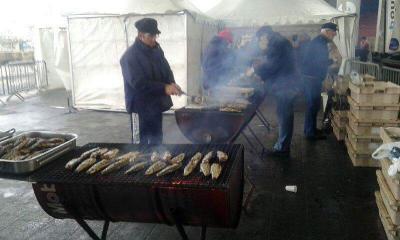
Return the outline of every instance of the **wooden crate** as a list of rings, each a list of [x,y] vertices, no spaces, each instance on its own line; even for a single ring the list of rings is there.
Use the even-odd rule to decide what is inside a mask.
[[[388,171],[390,164],[391,166],[391,162],[388,158],[384,158],[386,159],[380,160],[380,164],[383,172],[385,170],[387,174],[387,169]],[[400,173],[398,173],[394,176],[390,176],[390,178],[396,180],[400,180]],[[388,174],[387,176],[389,177]]]
[[[346,136],[345,141],[349,156],[353,164],[353,166],[358,167],[380,167],[380,165],[379,161],[372,159],[371,155],[369,154],[360,154],[356,153],[350,142],[348,138]]]
[[[380,137],[378,136],[368,136],[356,135],[352,129],[348,126],[346,127],[347,135],[348,139],[354,150],[357,154],[366,154],[371,155],[376,149],[382,145],[382,141]]]
[[[391,219],[386,209],[381,196],[380,192],[375,192],[375,194],[376,202],[380,218],[386,234],[388,240],[400,240],[400,231],[399,226],[395,225],[391,222]]]
[[[387,161],[381,161],[382,173],[389,188],[391,192],[396,200],[400,200],[400,180],[398,176],[399,175],[392,177],[388,175],[388,170],[390,165],[390,161],[389,160]]]
[[[346,128],[339,127],[336,122],[334,118],[331,122],[332,129],[335,136],[338,141],[343,141],[345,139],[346,135]]]
[[[359,120],[350,112],[348,112],[348,123],[350,127],[356,135],[361,135],[375,137],[379,137],[381,129],[381,127],[393,127],[400,126],[400,121],[386,121],[382,120],[378,122],[377,121],[365,120]]]
[[[387,127],[383,128],[384,127],[380,128],[380,136],[384,144],[385,143],[389,143],[396,142],[400,141],[400,128],[396,127]]]
[[[338,127],[343,128],[345,128],[348,123],[348,111],[332,111],[333,119]]]
[[[349,96],[348,99],[350,106],[350,110],[351,112],[358,120],[363,121],[370,120],[380,122],[378,121],[385,120],[398,120],[399,118],[399,114],[400,106],[399,104],[393,105],[382,106],[366,105],[361,105],[357,103]]]
[[[382,173],[380,170],[377,170],[376,175],[377,175],[377,179],[380,189],[380,191],[383,201],[384,204],[393,224],[398,225],[400,225],[400,201],[396,200],[390,190]]]
[[[398,104],[400,99],[400,86],[390,82],[377,81],[365,82],[359,85],[356,85],[350,81],[349,88],[351,92],[351,96],[354,101],[360,104],[373,104],[377,105],[394,104]]]

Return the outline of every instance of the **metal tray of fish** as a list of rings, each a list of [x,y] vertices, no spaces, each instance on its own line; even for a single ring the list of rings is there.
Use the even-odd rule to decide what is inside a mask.
[[[4,132],[0,132],[0,142],[4,141],[12,137],[15,132],[15,129],[13,128],[9,130]]]
[[[19,138],[25,136],[29,138],[44,138],[42,139],[60,138],[65,139],[65,142],[55,147],[51,148],[44,152],[32,158],[21,160],[14,160],[0,159],[0,173],[22,174],[32,172],[50,162],[63,155],[76,147],[76,140],[78,137],[78,135],[70,133],[60,133],[41,131],[28,131],[30,132],[25,132],[11,138],[0,143],[0,146],[3,146],[7,144],[15,141]]]

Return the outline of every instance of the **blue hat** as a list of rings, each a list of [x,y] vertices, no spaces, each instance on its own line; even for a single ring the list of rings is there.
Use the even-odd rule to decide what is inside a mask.
[[[154,34],[158,34],[162,33],[158,30],[158,24],[156,20],[152,18],[142,18],[144,19],[138,20],[135,24],[135,26],[139,32]]]
[[[321,29],[329,29],[333,31],[337,31],[337,25],[335,23],[329,22],[330,23],[326,23],[321,26]]]

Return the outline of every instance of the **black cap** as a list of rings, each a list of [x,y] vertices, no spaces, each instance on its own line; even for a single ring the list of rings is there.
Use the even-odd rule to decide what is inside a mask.
[[[158,25],[156,20],[152,18],[144,18],[140,20],[138,20],[135,24],[135,26],[139,32],[154,34],[158,34],[162,33],[158,30]]]
[[[321,29],[329,29],[333,31],[337,31],[337,25],[335,23],[329,22],[330,23],[326,23],[321,26]]]

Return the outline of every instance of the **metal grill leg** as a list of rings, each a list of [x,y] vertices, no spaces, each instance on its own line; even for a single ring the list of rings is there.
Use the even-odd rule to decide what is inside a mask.
[[[259,145],[262,147],[262,151],[260,155],[263,156],[265,149],[264,145],[261,141],[257,136],[253,130],[250,126],[249,124],[247,127],[250,132]]]
[[[93,240],[103,240],[101,239],[100,239],[92,229],[83,219],[77,218],[75,219],[80,226],[84,229]]]
[[[243,208],[245,212],[248,212],[248,208],[249,208],[250,201],[255,190],[255,186],[251,180],[250,180],[248,172],[245,170],[244,176],[245,180],[249,183],[251,187],[249,193],[248,193],[244,202]]]
[[[130,121],[131,135],[131,142],[133,145],[134,141],[134,133],[133,122],[133,118],[132,113],[127,113],[131,116],[129,117]]]
[[[206,232],[207,228],[204,224],[201,229],[201,240],[206,240]]]
[[[102,233],[101,240],[105,240],[107,239],[107,235],[109,226],[109,221],[105,221],[105,224],[104,222]]]
[[[271,131],[271,126],[267,119],[265,117],[261,112],[262,111],[256,110],[256,115],[264,126],[269,131]]]

